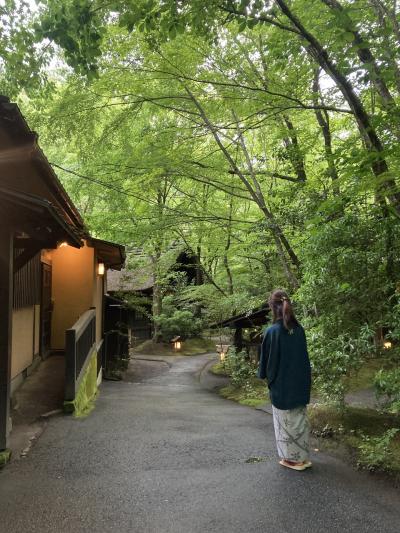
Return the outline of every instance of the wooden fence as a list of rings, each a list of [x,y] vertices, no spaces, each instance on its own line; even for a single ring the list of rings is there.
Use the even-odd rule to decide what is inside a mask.
[[[92,354],[96,344],[96,313],[94,309],[88,309],[78,320],[73,327],[66,331],[66,348],[65,352],[66,362],[65,397],[66,402],[75,400],[76,392],[85,370],[91,354]]]

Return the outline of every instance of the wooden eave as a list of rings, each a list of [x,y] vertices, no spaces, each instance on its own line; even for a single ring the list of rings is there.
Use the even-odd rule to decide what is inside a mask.
[[[100,260],[109,268],[116,270],[121,270],[125,262],[126,257],[125,248],[123,245],[121,245],[107,241],[91,237],[90,237],[87,242],[89,246],[91,246],[96,249],[97,255]]]
[[[73,247],[80,248],[83,244],[79,234],[74,226],[67,223],[58,208],[45,199],[37,197],[33,195],[13,190],[9,188],[0,186],[0,209],[3,215],[4,223],[10,226],[15,231],[26,233],[29,238],[34,240],[40,248],[55,248],[60,241],[64,241]]]
[[[42,198],[46,198],[54,207],[58,207],[63,213],[64,219],[74,226],[82,237],[88,236],[82,217],[70,198],[38,144],[38,135],[30,129],[25,119],[16,104],[10,102],[7,97],[0,95],[0,169],[3,175],[4,179],[0,181],[0,185],[11,185],[7,181],[7,174],[10,168],[30,162],[35,169],[47,191],[36,191],[30,175],[22,170],[19,180],[23,183],[17,188],[23,192],[28,192]]]

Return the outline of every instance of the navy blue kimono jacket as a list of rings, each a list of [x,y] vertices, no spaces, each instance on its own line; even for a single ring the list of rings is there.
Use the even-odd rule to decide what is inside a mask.
[[[270,392],[271,401],[272,405],[281,410],[288,410],[307,405],[310,401],[311,379],[311,370],[304,330],[300,325],[289,331],[284,327],[283,320],[279,320],[266,330],[263,339],[258,373],[258,377],[262,379],[266,378]]]

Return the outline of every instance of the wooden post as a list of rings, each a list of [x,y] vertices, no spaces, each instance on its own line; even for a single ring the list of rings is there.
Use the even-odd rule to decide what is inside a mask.
[[[8,443],[10,404],[11,359],[12,323],[13,299],[13,233],[10,227],[0,225],[0,451],[7,449]]]
[[[75,399],[76,391],[76,332],[73,328],[66,331],[65,356],[65,361],[66,365],[65,372],[65,398],[63,398],[67,401],[72,401]]]
[[[241,327],[237,327],[236,329],[235,327],[234,340],[234,344],[237,351],[242,351],[243,347],[243,340],[242,329]]]

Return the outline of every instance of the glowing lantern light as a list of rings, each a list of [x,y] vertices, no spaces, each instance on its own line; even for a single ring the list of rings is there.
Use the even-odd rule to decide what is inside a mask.
[[[174,350],[178,351],[181,350],[182,346],[181,336],[175,336],[171,341],[173,345]]]
[[[392,343],[389,341],[385,341],[383,344],[384,348],[386,349],[390,349],[392,347]]]
[[[104,276],[105,271],[105,267],[104,263],[99,263],[98,266],[98,274],[102,276],[103,274]]]
[[[220,362],[224,362],[226,360],[228,351],[230,347],[230,345],[221,344],[217,344],[216,347],[216,351],[219,356]]]

